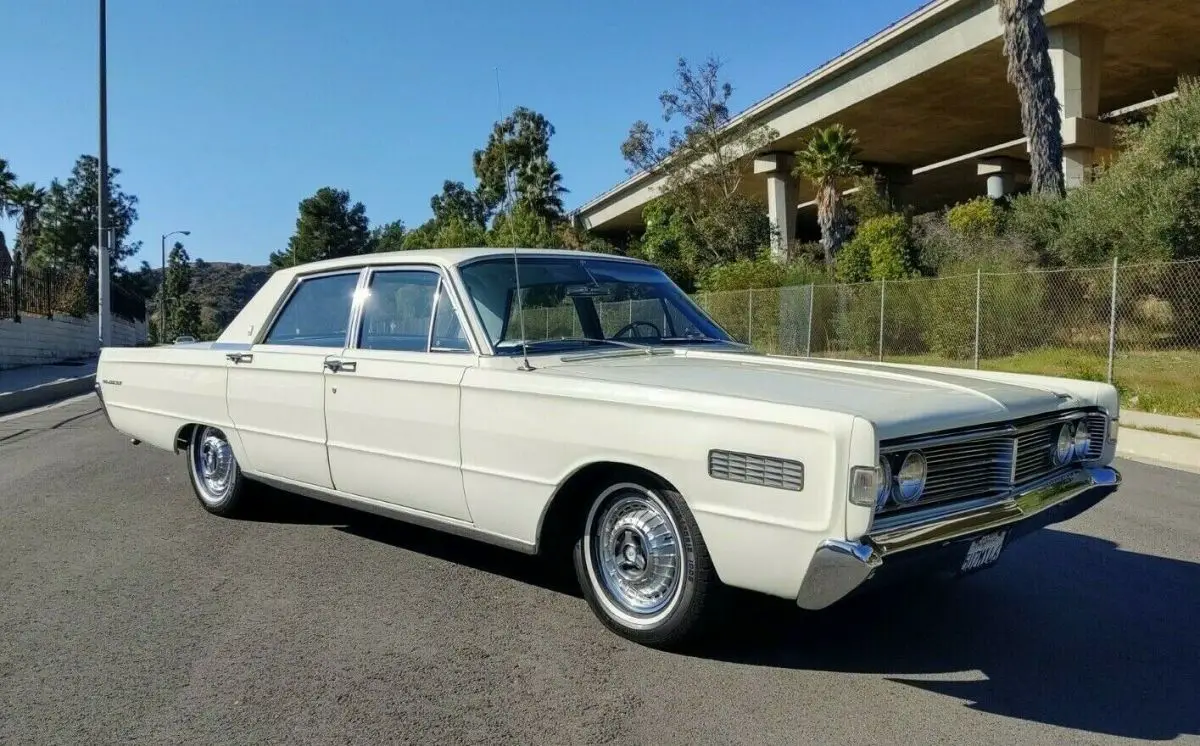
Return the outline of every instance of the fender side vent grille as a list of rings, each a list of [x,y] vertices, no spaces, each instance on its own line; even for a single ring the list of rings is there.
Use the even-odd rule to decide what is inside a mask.
[[[801,462],[757,455],[720,450],[711,450],[709,454],[709,473],[712,478],[794,491],[802,491],[804,480],[804,466]]]

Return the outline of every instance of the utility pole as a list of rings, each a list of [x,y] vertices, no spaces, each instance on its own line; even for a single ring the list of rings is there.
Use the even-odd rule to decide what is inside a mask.
[[[108,164],[107,151],[107,93],[106,70],[106,0],[99,0],[99,143],[98,166],[98,241],[97,245],[98,259],[98,341],[101,348],[105,346],[111,331],[110,312],[110,251],[109,231],[106,225],[108,206],[107,179]]]

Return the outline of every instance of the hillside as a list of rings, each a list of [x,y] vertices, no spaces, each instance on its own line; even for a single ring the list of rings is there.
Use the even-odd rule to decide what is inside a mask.
[[[270,266],[225,262],[211,262],[196,260],[193,264],[193,270],[190,297],[196,300],[201,310],[202,335],[206,337],[215,337],[236,315],[265,283],[274,270]],[[160,271],[156,269],[149,272],[148,286],[154,288],[158,286]]]

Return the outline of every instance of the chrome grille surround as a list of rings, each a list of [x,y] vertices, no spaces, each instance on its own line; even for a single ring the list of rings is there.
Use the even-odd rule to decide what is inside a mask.
[[[881,442],[880,455],[890,460],[894,472],[907,452],[918,450],[925,455],[928,467],[925,489],[919,499],[910,505],[901,506],[892,501],[876,512],[880,519],[899,518],[905,514],[936,504],[999,498],[1025,486],[1096,460],[1101,456],[1107,432],[1108,416],[1097,410],[1072,410],[980,427]],[[1073,460],[1062,466],[1055,466],[1051,453],[1058,429],[1063,423],[1083,422],[1089,431],[1089,445],[1086,458],[1081,461]]]

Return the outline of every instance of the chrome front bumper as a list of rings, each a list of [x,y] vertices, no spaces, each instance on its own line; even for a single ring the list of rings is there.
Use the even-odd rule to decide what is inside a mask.
[[[796,602],[802,608],[815,610],[824,608],[842,599],[885,568],[922,555],[929,557],[948,551],[953,554],[955,545],[979,535],[1000,529],[1008,529],[1008,542],[1038,528],[1067,520],[1083,512],[1117,490],[1122,478],[1116,469],[1106,466],[1081,468],[1053,477],[1012,496],[981,502],[968,502],[942,507],[933,507],[910,518],[881,524],[860,541],[826,540],[817,550],[802,583]]]

